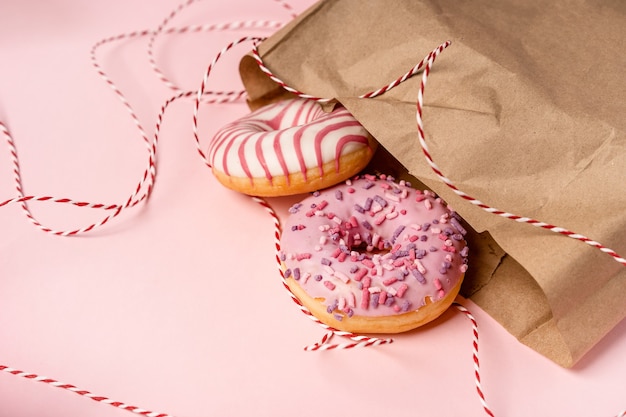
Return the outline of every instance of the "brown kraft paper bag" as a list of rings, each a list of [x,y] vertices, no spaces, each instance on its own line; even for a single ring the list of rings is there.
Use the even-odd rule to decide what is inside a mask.
[[[427,163],[417,139],[416,105],[421,73],[375,99],[358,99],[361,94],[378,89],[399,77],[445,40],[453,42],[436,60],[426,84],[423,117],[425,135],[433,160],[460,190],[497,209],[556,225],[588,237],[625,256],[626,250],[626,58],[621,41],[626,38],[626,2],[588,0],[555,2],[506,0],[495,2],[485,0],[455,2],[442,0],[325,0],[314,5],[293,22],[261,44],[260,53],[266,66],[288,85],[313,96],[334,98],[348,108],[382,145],[372,166],[381,171],[417,179],[443,197],[468,223],[471,259],[462,294],[477,303],[521,342],[564,367],[571,367],[626,315],[626,267],[607,254],[583,242],[538,227],[493,215],[462,199],[437,178]],[[285,91],[263,74],[249,55],[241,60],[240,71],[251,105],[281,96]]]

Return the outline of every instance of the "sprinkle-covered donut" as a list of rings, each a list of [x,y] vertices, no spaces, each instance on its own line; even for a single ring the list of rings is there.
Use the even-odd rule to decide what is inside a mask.
[[[208,158],[215,176],[226,187],[246,194],[258,196],[280,196],[310,192],[337,184],[361,171],[372,158],[377,143],[366,130],[345,108],[338,106],[331,112],[325,112],[319,104],[311,100],[296,98],[274,103],[261,108],[225,126],[216,133],[209,146]]]
[[[389,177],[364,176],[313,194],[291,208],[281,238],[281,259],[286,282],[293,293],[320,321],[336,329],[358,333],[397,333],[412,329],[434,320],[448,308],[458,294],[467,266],[468,248],[464,239],[465,231],[457,214],[432,192],[416,190],[404,181],[395,182]]]

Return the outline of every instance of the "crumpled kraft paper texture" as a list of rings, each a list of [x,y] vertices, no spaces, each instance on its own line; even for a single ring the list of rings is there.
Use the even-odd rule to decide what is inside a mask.
[[[564,367],[571,367],[626,315],[626,268],[610,256],[578,240],[490,214],[458,197],[429,169],[419,144],[416,125],[416,103],[421,74],[375,99],[358,99],[359,95],[380,88],[406,72],[446,39],[452,42],[434,64],[425,89],[423,118],[426,138],[433,160],[458,188],[492,207],[552,224],[584,235],[626,255],[626,60],[621,41],[626,38],[626,3],[620,1],[570,0],[554,3],[532,0],[520,3],[513,0],[460,2],[441,0],[327,0],[321,1],[263,43],[259,50],[266,65],[289,85],[314,96],[335,98],[350,110],[383,146],[378,163],[388,170],[404,171],[438,193],[470,224],[471,263],[463,291],[523,343]],[[281,95],[281,88],[262,73],[248,55],[241,60],[240,72],[251,101]]]

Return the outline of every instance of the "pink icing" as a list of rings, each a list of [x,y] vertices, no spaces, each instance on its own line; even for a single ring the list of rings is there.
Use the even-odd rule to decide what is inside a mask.
[[[266,106],[234,122],[228,124],[216,133],[209,146],[208,158],[214,168],[230,176],[247,177],[251,179],[263,177],[271,180],[276,176],[286,176],[291,173],[300,172],[305,175],[308,169],[316,167],[323,176],[323,165],[336,160],[335,169],[339,170],[339,157],[359,149],[370,148],[368,140],[369,134],[344,107],[338,107],[331,113],[324,112],[318,104],[310,100],[300,99],[292,99]]]
[[[434,302],[444,297],[457,283],[467,268],[467,247],[463,236],[465,232],[454,212],[432,192],[412,189],[406,182],[393,182],[390,178],[367,176],[315,193],[290,209],[291,214],[285,223],[281,239],[281,257],[286,266],[286,275],[295,278],[303,289],[312,297],[323,298],[329,312],[341,318],[355,314],[361,316],[386,316],[419,309],[429,296]]]

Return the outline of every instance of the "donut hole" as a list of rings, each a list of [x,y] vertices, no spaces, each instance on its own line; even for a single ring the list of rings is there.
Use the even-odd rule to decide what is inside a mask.
[[[392,250],[388,247],[376,247],[369,245],[365,242],[361,242],[359,245],[351,245],[350,250],[358,253],[372,256],[376,255],[383,256],[389,253]]]

